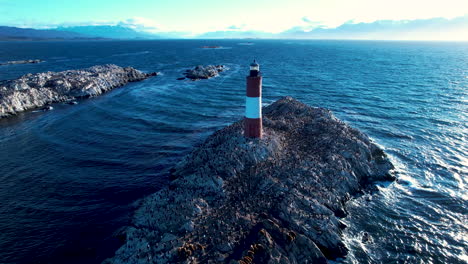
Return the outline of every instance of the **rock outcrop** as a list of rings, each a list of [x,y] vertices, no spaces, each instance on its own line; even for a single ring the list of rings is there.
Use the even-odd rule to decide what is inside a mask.
[[[344,227],[339,218],[345,216],[345,202],[372,182],[379,180],[394,180],[390,173],[393,168],[385,153],[364,134],[334,117],[330,110],[309,107],[287,96],[263,109],[264,139],[244,139],[242,120],[216,132],[171,170],[171,181],[168,187],[144,199],[141,206],[136,212],[133,225],[127,229],[125,243],[107,263],[327,263],[329,259],[346,256],[347,251],[341,239],[341,231]]]
[[[43,62],[42,60],[36,59],[34,60],[26,60],[10,61],[2,63],[0,61],[0,65],[4,65],[21,64],[35,64]]]
[[[114,65],[101,65],[79,70],[71,70],[60,72],[49,72],[33,74],[27,74],[15,80],[0,81],[0,118],[15,114],[30,109],[39,108],[52,103],[66,101],[70,101],[79,98],[85,98],[99,95],[114,88],[125,85],[129,82],[141,81],[151,76],[157,75],[157,73],[146,74],[129,66],[125,68]]]
[[[192,69],[188,70],[184,73],[187,79],[188,78],[194,80],[204,79],[208,79],[219,75],[220,72],[227,70],[227,67],[223,65],[209,65],[205,66],[201,65],[199,65]]]

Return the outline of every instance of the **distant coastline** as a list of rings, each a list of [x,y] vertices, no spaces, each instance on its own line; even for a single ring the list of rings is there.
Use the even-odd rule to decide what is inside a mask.
[[[101,38],[37,38],[17,37],[0,37],[0,41],[6,42],[15,41],[27,41],[36,42],[55,41],[97,41],[101,40],[104,41],[104,40],[108,41],[113,39]]]

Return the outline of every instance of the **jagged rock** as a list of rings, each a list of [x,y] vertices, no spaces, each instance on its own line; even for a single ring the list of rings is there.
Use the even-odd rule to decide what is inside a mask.
[[[362,243],[371,243],[372,241],[372,239],[370,235],[366,232],[364,232],[362,237],[361,240]]]
[[[390,173],[393,166],[383,151],[364,134],[334,117],[330,111],[322,108],[312,108],[287,96],[263,109],[264,139],[244,139],[242,120],[216,132],[171,170],[171,186],[144,199],[140,208],[136,211],[133,226],[128,228],[126,242],[107,263],[327,263],[329,259],[346,256],[347,250],[342,242],[341,231],[344,227],[337,216],[338,211],[345,212],[344,204],[352,196],[374,181],[394,179]],[[169,233],[176,237],[168,242],[165,238]],[[143,246],[147,242],[155,246],[150,248]]]
[[[208,79],[219,75],[220,72],[227,70],[227,69],[228,68],[223,65],[209,65],[205,66],[201,65],[199,65],[192,69],[188,70],[184,73],[187,79],[188,78],[194,80],[204,79]]]
[[[50,111],[54,109],[52,106],[48,105],[46,106],[45,106],[41,109],[44,111]]]
[[[34,60],[26,60],[10,61],[2,63],[0,63],[0,65],[4,65],[21,64],[35,64],[43,62],[42,60],[36,59]]]
[[[112,89],[126,84],[129,82],[139,81],[158,74],[154,73],[147,74],[130,67],[123,68],[115,65],[110,64],[106,65],[94,66],[86,69],[76,70],[71,70],[60,72],[49,72],[33,74],[27,74],[15,80],[4,81],[0,81],[0,118],[15,114],[30,109],[39,108],[49,104],[57,102],[72,101],[75,99],[96,96]]]

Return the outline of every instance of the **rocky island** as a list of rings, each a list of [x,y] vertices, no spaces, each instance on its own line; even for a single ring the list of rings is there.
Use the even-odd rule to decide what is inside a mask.
[[[37,59],[33,59],[35,60],[20,60],[14,61],[0,62],[0,66],[5,65],[23,64],[35,64],[43,62],[44,61]]]
[[[53,103],[73,100],[79,98],[85,98],[99,95],[114,88],[122,86],[130,82],[140,81],[152,76],[158,75],[155,73],[144,73],[131,67],[122,67],[110,64],[108,65],[101,65],[79,70],[71,70],[59,72],[48,72],[32,74],[27,74],[15,80],[0,81],[0,118],[16,114],[25,110],[43,107]]]
[[[185,77],[190,79],[193,80],[208,79],[219,75],[219,73],[224,71],[228,69],[226,66],[222,65],[209,65],[205,66],[201,65],[197,65],[194,69],[185,70],[187,71],[184,73]],[[182,80],[185,78],[183,77],[178,80]]]
[[[310,107],[290,97],[286,97],[263,109],[264,139],[246,139],[243,134],[243,120],[216,132],[171,170],[169,186],[144,199],[135,214],[133,225],[126,229],[124,245],[117,250],[115,256],[103,263],[328,263],[329,259],[346,256],[347,250],[340,237],[344,226],[339,219],[346,215],[345,202],[375,181],[393,180],[391,173],[393,166],[384,152],[364,134],[339,120],[327,109]]]
[[[220,46],[203,46],[200,48],[207,49],[218,49],[223,47]]]

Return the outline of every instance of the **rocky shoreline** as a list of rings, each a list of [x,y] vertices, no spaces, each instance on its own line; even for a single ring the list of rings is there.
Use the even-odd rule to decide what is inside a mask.
[[[364,134],[339,120],[327,109],[310,107],[287,96],[263,109],[264,139],[246,139],[243,135],[243,120],[216,132],[171,170],[171,181],[168,187],[144,199],[135,214],[133,225],[127,228],[125,234],[125,244],[117,250],[115,256],[103,263],[327,263],[329,259],[346,256],[347,250],[342,241],[341,234],[344,227],[339,218],[346,215],[345,204],[352,196],[376,181],[394,180],[391,174],[393,166],[383,151]]]
[[[131,67],[122,67],[111,64],[106,65],[100,65],[78,70],[71,70],[59,72],[48,72],[32,74],[26,74],[15,80],[0,81],[0,118],[10,116],[26,110],[46,107],[52,103],[70,101],[80,98],[84,98],[96,96],[113,89],[124,85],[130,82],[134,82],[143,80],[151,76],[156,76],[158,73],[144,73]]]

